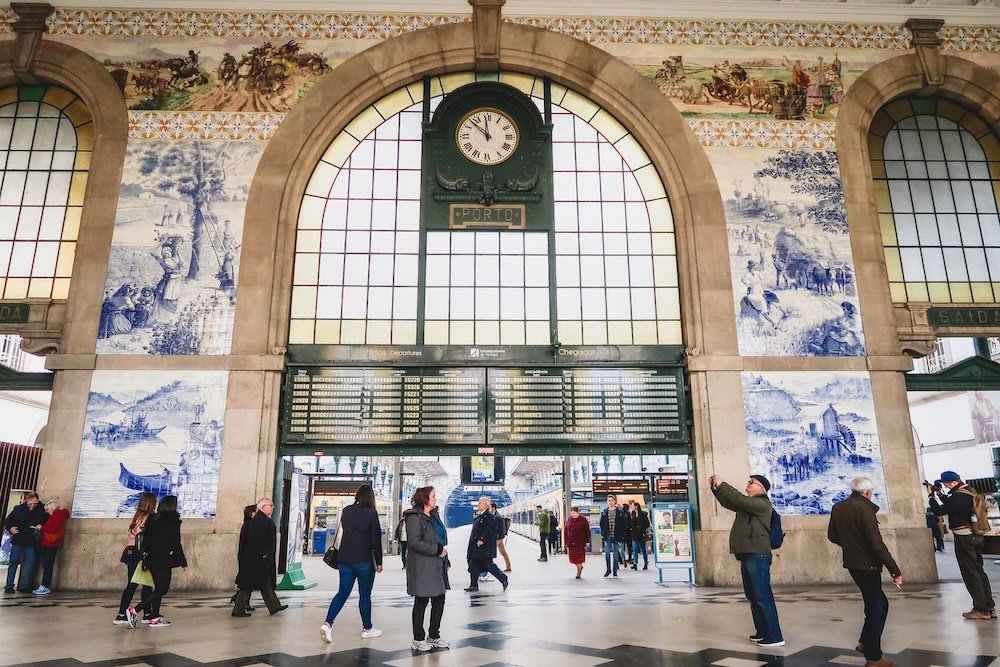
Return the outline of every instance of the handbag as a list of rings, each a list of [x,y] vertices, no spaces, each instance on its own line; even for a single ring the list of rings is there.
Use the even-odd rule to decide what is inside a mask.
[[[647,542],[651,542],[653,538],[652,529],[650,528],[646,528],[643,535],[643,540]]]
[[[323,558],[323,562],[333,569],[338,569],[339,565],[339,549],[342,542],[343,528],[342,521],[338,526],[338,528],[334,538],[334,542],[332,546],[325,551]]]
[[[152,573],[144,568],[144,562],[140,559],[131,578],[131,582],[140,585],[148,587],[155,590]]]

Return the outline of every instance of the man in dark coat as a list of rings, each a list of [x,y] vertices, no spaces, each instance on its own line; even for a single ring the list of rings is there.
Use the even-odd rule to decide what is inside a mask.
[[[239,587],[232,613],[233,617],[250,617],[247,608],[252,590],[259,590],[271,615],[287,609],[287,605],[282,605],[274,591],[276,583],[276,565],[275,558],[277,538],[277,529],[271,518],[275,506],[270,498],[261,498],[257,504],[258,511],[249,524],[245,542],[239,550],[239,571],[236,582]]]
[[[887,568],[896,586],[903,584],[900,570],[881,537],[876,514],[879,508],[872,502],[873,486],[871,479],[864,477],[856,477],[851,481],[852,496],[837,503],[832,508],[828,530],[828,539],[843,549],[843,566],[848,570],[862,594],[864,604],[865,618],[857,650],[865,655],[867,667],[895,667],[896,663],[882,658],[881,639],[887,617],[889,604],[881,585],[881,573],[883,566]]]
[[[24,502],[14,508],[4,521],[3,528],[11,533],[11,549],[5,589],[5,594],[14,594],[17,582],[17,568],[21,565],[20,584],[17,590],[21,592],[31,592],[37,552],[36,532],[47,522],[49,515],[40,504],[37,493],[27,493]],[[39,540],[42,533],[38,532]]]
[[[509,579],[492,560],[496,557],[498,536],[497,520],[489,510],[490,506],[490,499],[484,496],[479,498],[478,507],[478,515],[473,523],[467,551],[471,580],[470,587],[463,590],[470,592],[478,591],[478,579],[481,573],[488,571],[496,577],[502,584],[504,591],[508,587]]]

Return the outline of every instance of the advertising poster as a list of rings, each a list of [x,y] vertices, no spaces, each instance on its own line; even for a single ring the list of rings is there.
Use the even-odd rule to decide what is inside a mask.
[[[654,504],[652,508],[653,520],[653,545],[655,562],[665,564],[689,564],[693,562],[690,510],[688,506],[675,504]]]
[[[496,480],[494,479],[495,461],[493,456],[471,456],[471,481],[474,483],[492,483]]]

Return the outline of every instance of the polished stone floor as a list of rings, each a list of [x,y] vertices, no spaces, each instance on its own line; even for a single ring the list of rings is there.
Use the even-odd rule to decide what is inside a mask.
[[[511,587],[504,593],[497,582],[482,583],[478,595],[462,592],[469,580],[455,567],[441,634],[453,644],[450,650],[418,655],[410,652],[410,603],[398,557],[387,557],[385,572],[377,578],[374,596],[374,624],[386,632],[381,638],[361,640],[356,597],[351,598],[335,625],[334,644],[322,643],[318,630],[339,575],[312,557],[304,567],[321,585],[308,591],[279,593],[290,609],[271,618],[261,604],[252,619],[230,618],[227,593],[180,593],[168,595],[163,612],[174,624],[160,630],[111,625],[118,599],[112,594],[57,593],[42,599],[21,595],[0,597],[0,664],[184,667],[192,666],[313,665],[453,665],[457,667],[631,665],[754,667],[765,665],[808,667],[865,664],[854,650],[861,622],[861,605],[854,587],[783,588],[776,591],[787,647],[760,650],[745,639],[752,631],[747,605],[739,590],[656,585],[656,571],[622,571],[617,579],[603,579],[603,558],[591,557],[579,582],[565,556],[553,556],[548,563],[536,563],[537,545],[512,535],[508,547],[513,560]],[[1000,623],[965,621],[960,614],[971,606],[958,577],[951,552],[939,556],[944,584],[887,588],[891,606],[884,651],[902,667],[1000,666]],[[457,547],[467,533],[459,528],[450,537]],[[1000,578],[1000,562],[987,564],[995,580]]]

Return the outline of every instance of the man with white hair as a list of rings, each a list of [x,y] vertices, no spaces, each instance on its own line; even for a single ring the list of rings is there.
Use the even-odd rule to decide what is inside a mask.
[[[865,620],[856,650],[864,654],[866,667],[895,667],[896,663],[882,658],[881,639],[887,617],[889,604],[881,585],[881,573],[883,566],[888,569],[894,584],[900,586],[903,581],[900,569],[882,540],[876,515],[880,508],[871,501],[873,493],[872,479],[857,476],[851,483],[852,493],[850,497],[835,504],[831,511],[828,533],[829,540],[841,547],[843,554],[843,565],[848,571],[861,592],[864,603]]]
[[[273,501],[267,497],[257,500],[257,512],[251,520],[246,536],[246,543],[241,545],[239,552],[239,571],[236,581],[239,588],[231,615],[235,617],[249,617],[248,606],[252,591],[259,590],[272,616],[288,608],[281,603],[274,591],[276,580],[276,563],[277,529],[271,518],[274,511]]]
[[[473,522],[467,550],[467,555],[471,580],[470,586],[464,590],[468,592],[478,591],[478,579],[480,574],[488,571],[501,582],[504,590],[508,587],[509,579],[497,566],[493,561],[497,553],[497,518],[489,511],[491,503],[489,497],[483,496],[479,498],[477,509],[479,513]]]

